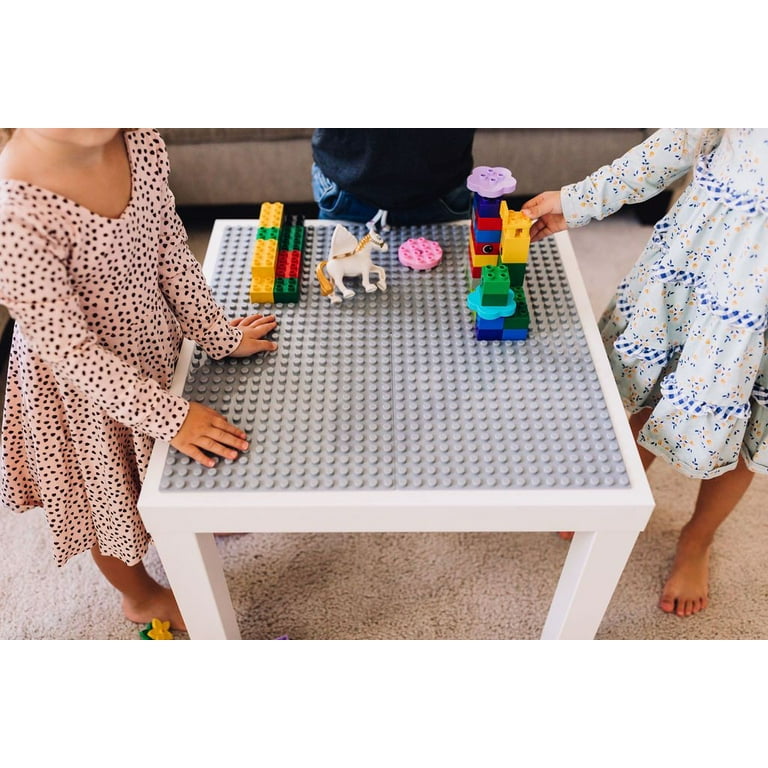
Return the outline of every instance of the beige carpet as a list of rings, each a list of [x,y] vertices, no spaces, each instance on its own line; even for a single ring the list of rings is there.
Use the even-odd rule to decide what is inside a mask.
[[[267,639],[286,634],[293,639],[533,639],[539,636],[568,546],[553,533],[469,534],[246,534],[218,540],[233,600],[245,639]],[[687,619],[668,616],[656,607],[658,594],[673,553],[677,534],[692,510],[698,483],[680,476],[658,461],[649,474],[657,505],[646,530],[640,536],[598,632],[597,639],[762,639],[768,637],[768,581],[764,564],[768,549],[767,478],[758,476],[740,505],[719,531],[712,562],[711,606],[703,613]],[[0,510],[0,638],[99,639],[136,639],[138,628],[121,617],[117,596],[100,576],[87,554],[58,570],[49,554],[47,529],[38,510],[19,517]],[[572,233],[572,239],[596,313],[605,304],[619,279],[640,251],[651,230],[626,217],[616,216]],[[204,255],[207,233],[192,233],[191,246],[198,257]],[[149,568],[161,581],[165,575],[153,549],[146,560]]]

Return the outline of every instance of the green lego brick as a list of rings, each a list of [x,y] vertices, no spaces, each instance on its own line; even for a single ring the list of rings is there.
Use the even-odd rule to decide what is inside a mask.
[[[257,232],[257,239],[264,239],[266,240],[273,239],[277,240],[279,238],[281,229],[278,227],[258,227]]]
[[[289,303],[292,302],[298,302],[299,298],[299,278],[275,278],[274,283],[274,298],[275,302]]]
[[[497,265],[493,266],[484,266],[481,271],[482,275],[483,295],[498,295],[506,297],[510,287],[510,280],[508,271],[504,265]]]
[[[527,263],[508,263],[503,266],[506,266],[509,274],[510,284],[511,287],[521,287],[523,284]]]
[[[516,309],[515,314],[504,319],[504,330],[517,329],[528,329],[530,326],[530,317],[524,291],[521,287],[516,287],[512,289],[516,303]]]
[[[305,230],[304,226],[291,226],[289,227],[284,227],[281,231],[279,249],[290,251],[302,251],[304,246]]]
[[[528,329],[530,326],[530,319],[528,315],[519,315],[516,311],[515,315],[505,318],[504,317],[503,330],[518,329]]]
[[[503,306],[507,304],[510,287],[509,273],[504,265],[496,265],[492,266],[484,266],[481,271],[482,275],[481,280],[481,304],[484,306]]]

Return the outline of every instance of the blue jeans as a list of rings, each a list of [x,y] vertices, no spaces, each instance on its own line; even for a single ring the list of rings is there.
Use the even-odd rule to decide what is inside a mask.
[[[312,184],[314,199],[318,206],[320,219],[334,219],[353,222],[367,223],[378,213],[378,209],[361,201],[342,189],[325,175],[316,164],[312,165]],[[403,225],[416,225],[469,219],[471,210],[471,193],[465,185],[461,185],[444,196],[424,205],[415,208],[387,210],[387,223],[394,226]]]

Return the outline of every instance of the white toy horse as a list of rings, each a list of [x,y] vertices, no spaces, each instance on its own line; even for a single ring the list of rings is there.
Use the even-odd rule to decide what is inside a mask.
[[[374,247],[383,252],[387,252],[388,246],[381,236],[374,230],[369,231],[359,242],[351,232],[339,223],[332,236],[328,260],[320,262],[316,270],[316,275],[320,283],[322,295],[329,296],[331,303],[338,304],[343,300],[335,292],[336,287],[346,299],[355,295],[354,291],[346,287],[342,277],[361,275],[363,287],[367,293],[375,292],[377,288],[386,291],[386,270],[372,263],[370,253]],[[370,280],[371,271],[379,275],[375,286]]]

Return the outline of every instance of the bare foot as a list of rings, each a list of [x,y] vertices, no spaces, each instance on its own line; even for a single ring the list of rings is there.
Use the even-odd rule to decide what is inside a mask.
[[[562,539],[567,540],[572,540],[574,534],[573,530],[569,532],[561,531],[557,533]]]
[[[708,570],[710,545],[704,545],[700,541],[687,537],[684,530],[678,542],[676,554],[671,571],[662,591],[659,606],[665,612],[687,617],[704,610],[708,604]]]
[[[158,589],[144,601],[137,603],[126,598],[123,599],[123,608],[124,614],[129,620],[139,624],[147,624],[155,618],[165,621],[170,621],[172,630],[187,631],[175,598],[171,590],[158,585]]]

